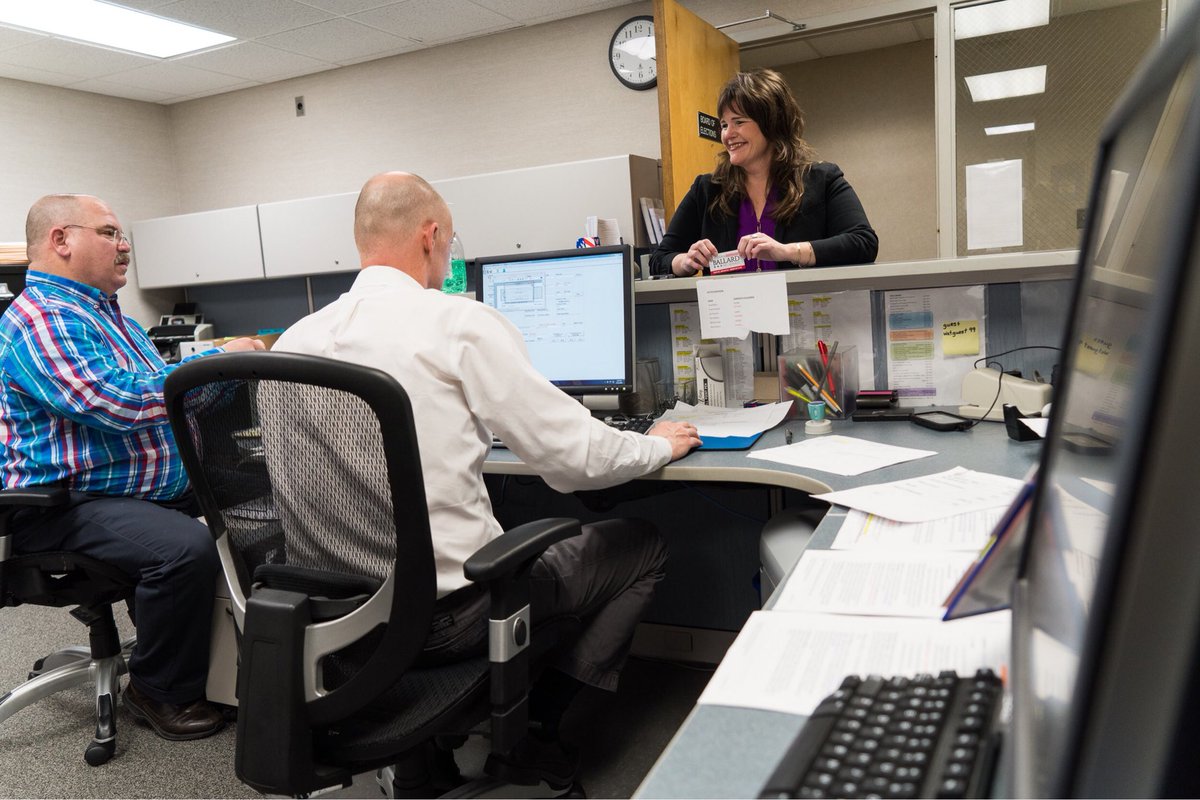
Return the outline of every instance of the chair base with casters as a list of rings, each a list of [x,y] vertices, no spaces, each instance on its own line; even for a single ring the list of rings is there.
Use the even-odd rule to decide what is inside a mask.
[[[136,640],[120,641],[111,604],[131,597],[135,584],[128,576],[106,563],[72,552],[50,552],[14,555],[8,527],[11,514],[21,507],[47,508],[65,505],[70,498],[66,489],[11,489],[0,491],[0,606],[13,607],[26,604],[57,607],[78,606],[69,613],[89,628],[89,647],[71,647],[36,660],[28,680],[0,697],[0,724],[21,710],[50,695],[91,682],[95,684],[96,712],[95,734],[85,751],[85,761],[94,767],[107,762],[115,751],[117,697],[120,691],[119,676],[127,671],[127,661]]]

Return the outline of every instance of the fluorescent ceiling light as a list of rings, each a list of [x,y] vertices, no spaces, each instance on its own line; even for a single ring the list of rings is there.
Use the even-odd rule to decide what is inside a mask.
[[[95,0],[0,0],[0,23],[11,25],[81,41],[157,57],[165,58],[233,41],[232,37]]]
[[[1042,93],[1045,91],[1046,65],[966,77],[965,79],[973,101],[980,102]]]
[[[954,36],[957,40],[1046,25],[1049,23],[1049,0],[1000,0],[996,2],[956,9],[953,16]]]
[[[988,136],[1031,131],[1035,130],[1035,124],[1031,122],[1027,123],[1014,124],[1001,126],[985,127],[985,132]]]

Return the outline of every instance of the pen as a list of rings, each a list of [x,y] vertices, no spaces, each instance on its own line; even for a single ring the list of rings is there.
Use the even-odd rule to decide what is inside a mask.
[[[833,410],[837,413],[842,413],[840,406],[832,397],[828,392],[821,390],[820,394],[826,401]],[[806,378],[808,380],[816,386],[821,386],[812,377],[803,366],[797,363],[797,367]]]
[[[832,351],[823,340],[818,340],[817,345],[822,361],[828,380],[829,391],[835,395],[837,391],[835,382],[831,374],[829,374],[833,357],[836,353],[838,341],[834,341]]]

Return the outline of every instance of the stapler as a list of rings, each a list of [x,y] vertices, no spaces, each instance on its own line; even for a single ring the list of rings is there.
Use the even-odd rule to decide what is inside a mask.
[[[973,419],[985,419],[993,421],[1004,421],[1003,407],[1007,404],[1015,406],[1023,416],[1036,416],[1050,400],[1052,389],[1051,385],[1037,382],[1002,373],[992,368],[976,368],[964,376],[962,386],[963,405],[959,406],[959,415]]]

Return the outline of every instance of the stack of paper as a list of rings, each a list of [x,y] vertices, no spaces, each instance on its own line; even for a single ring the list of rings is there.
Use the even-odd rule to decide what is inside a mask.
[[[663,202],[658,198],[641,197],[640,202],[647,234],[652,244],[659,244],[662,240],[665,230],[665,218]]]

